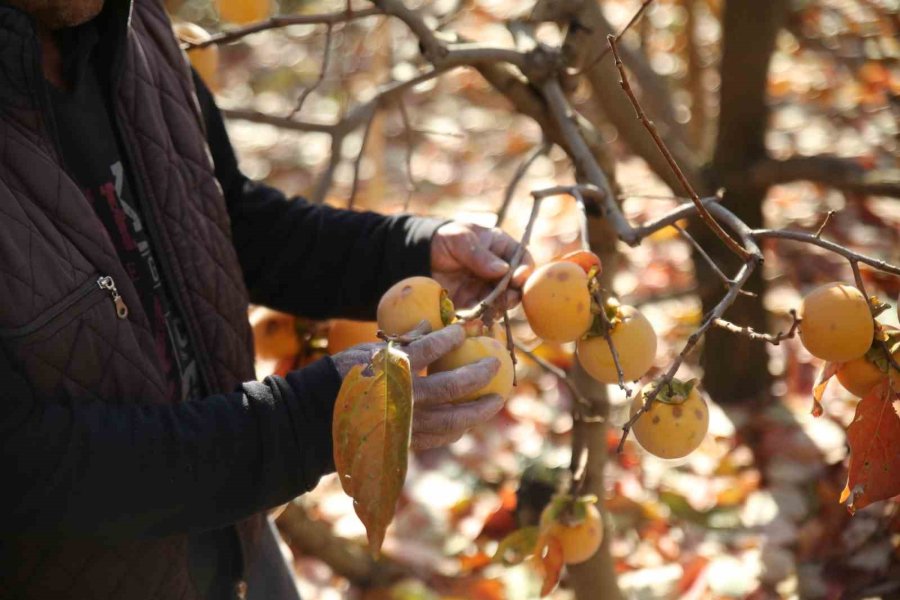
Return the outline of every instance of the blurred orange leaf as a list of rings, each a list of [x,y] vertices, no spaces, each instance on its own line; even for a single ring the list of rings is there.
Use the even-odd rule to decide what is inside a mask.
[[[541,592],[542,597],[549,595],[557,585],[560,579],[564,562],[562,545],[555,536],[543,535],[539,541],[536,558],[543,581]]]

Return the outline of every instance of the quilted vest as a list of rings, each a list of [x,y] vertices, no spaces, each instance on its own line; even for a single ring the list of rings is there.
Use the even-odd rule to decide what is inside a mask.
[[[67,403],[87,399],[113,403],[165,403],[164,380],[147,319],[135,289],[103,227],[86,198],[61,165],[41,70],[38,42],[29,16],[0,4],[0,342],[15,367],[27,376],[39,401]],[[238,383],[253,379],[252,340],[246,314],[248,298],[231,238],[228,213],[205,140],[202,120],[185,56],[175,40],[161,0],[134,0],[123,19],[112,105],[149,232],[174,302],[183,314],[208,392],[232,391]],[[0,597],[21,599],[200,600],[188,574],[187,536],[112,544],[95,541],[12,542],[17,565],[3,565],[13,579],[0,581]],[[261,530],[261,516],[255,516],[237,525],[246,564]],[[125,319],[117,317],[112,294],[96,285],[99,277],[110,277],[130,311]]]

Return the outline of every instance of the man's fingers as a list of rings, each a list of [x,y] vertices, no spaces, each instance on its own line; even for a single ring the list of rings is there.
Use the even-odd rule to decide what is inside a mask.
[[[457,436],[476,425],[491,419],[502,407],[505,401],[498,395],[491,394],[470,402],[426,408],[414,411],[413,434],[414,438],[418,435]]]
[[[506,273],[509,267],[508,263],[492,252],[488,246],[482,243],[478,236],[474,234],[455,238],[456,246],[454,254],[461,264],[477,276],[490,280],[498,279]]]
[[[461,345],[465,339],[465,333],[461,325],[453,324],[425,336],[406,346],[405,350],[409,357],[412,371],[417,372],[447,353]]]
[[[500,362],[495,358],[485,358],[469,365],[452,370],[433,374],[426,377],[416,378],[414,382],[414,396],[417,410],[420,407],[449,402],[475,392],[487,385],[500,368]]]

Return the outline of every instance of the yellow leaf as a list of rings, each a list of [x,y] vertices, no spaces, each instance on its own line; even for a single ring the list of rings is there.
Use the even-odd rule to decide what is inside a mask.
[[[412,419],[412,382],[410,366],[406,355],[389,345],[375,354],[369,367],[365,369],[360,365],[353,367],[343,381],[334,409],[333,432],[334,461],[343,490],[354,499],[354,509],[366,528],[371,550],[377,556],[382,544],[387,527],[393,517],[406,474]]]

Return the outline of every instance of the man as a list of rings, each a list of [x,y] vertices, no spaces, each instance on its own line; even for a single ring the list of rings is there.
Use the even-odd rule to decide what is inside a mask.
[[[0,597],[22,599],[70,598],[115,600],[231,598],[248,596],[282,598],[264,589],[274,576],[257,557],[261,539],[271,551],[272,537],[260,513],[313,488],[320,476],[332,470],[331,413],[343,375],[371,356],[372,347],[357,347],[279,378],[254,383],[247,301],[313,317],[372,317],[380,293],[403,276],[431,273],[466,305],[504,274],[517,243],[498,231],[413,217],[352,213],[292,200],[240,174],[219,113],[201,82],[196,86],[158,0],[0,0],[0,435],[4,488],[0,521]],[[421,448],[448,443],[498,411],[503,400],[489,396],[459,407],[448,402],[485,384],[498,366],[486,360],[448,374],[415,379],[414,444]],[[407,347],[416,370],[463,342],[461,327],[450,326]]]

